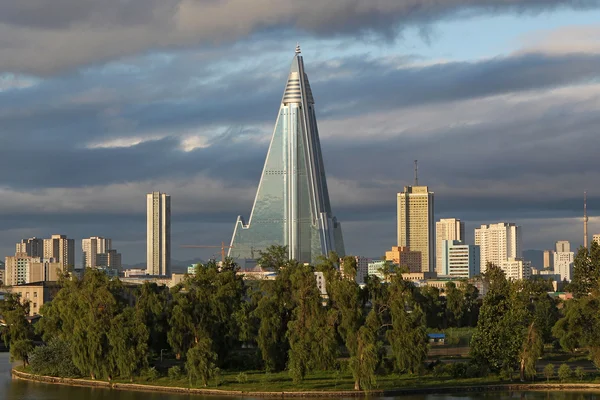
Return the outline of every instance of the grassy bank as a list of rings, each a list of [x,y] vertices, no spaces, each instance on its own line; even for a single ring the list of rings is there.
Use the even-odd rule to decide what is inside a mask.
[[[232,372],[224,371],[206,387],[199,384],[191,384],[186,377],[173,378],[165,377],[137,377],[132,380],[124,379],[115,379],[110,383],[117,384],[134,384],[159,386],[167,388],[176,388],[207,389],[237,392],[323,392],[352,391],[354,386],[353,378],[350,373],[332,372],[328,371],[309,374],[304,381],[295,385],[287,372],[273,373],[266,373],[262,371]],[[455,379],[448,376],[436,377],[429,375],[422,376],[390,374],[378,377],[376,386],[372,390],[381,391],[396,391],[416,389],[426,389],[462,387],[468,388],[503,385],[521,385],[516,376],[513,382],[493,375],[483,378],[473,378]],[[551,379],[549,383],[560,384],[568,383],[581,384],[600,384],[600,378],[594,375],[589,375],[585,380],[572,379],[565,382],[560,382],[556,379]],[[527,387],[532,384],[543,386],[547,384],[546,379],[540,379],[536,382],[526,382]],[[20,367],[16,369],[30,374],[27,368]]]

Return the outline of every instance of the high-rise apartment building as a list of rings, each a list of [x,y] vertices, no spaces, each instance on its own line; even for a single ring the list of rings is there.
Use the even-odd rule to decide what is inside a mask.
[[[421,272],[433,272],[435,269],[435,239],[434,202],[434,193],[429,191],[427,186],[405,186],[403,192],[397,194],[397,224],[398,246],[403,247],[408,247],[412,251],[417,251],[421,252]]]
[[[472,278],[480,274],[480,248],[476,245],[467,245],[458,240],[446,240],[442,242],[442,248],[440,252],[442,256],[442,266],[440,275],[465,278]]]
[[[110,269],[122,270],[122,258],[121,254],[114,249],[110,249],[105,252],[96,255],[96,267]]]
[[[147,274],[154,275],[168,276],[171,274],[170,259],[170,226],[171,204],[170,196],[164,193],[154,192],[147,195]]]
[[[556,241],[556,250],[554,253],[553,266],[554,264],[554,273],[560,275],[561,281],[571,281],[572,277],[573,268],[574,262],[574,254],[571,250],[569,241]]]
[[[37,257],[44,258],[44,239],[33,237],[34,238],[24,239],[16,245],[15,253],[25,253],[32,257]]]
[[[443,252],[443,242],[447,240],[452,241],[458,241],[465,242],[465,224],[459,219],[451,218],[449,219],[442,219],[436,223],[436,263],[435,272],[438,274],[443,274],[443,259],[446,255]]]
[[[99,237],[91,237],[83,240],[82,239],[83,262],[82,264],[84,268],[92,268],[103,267],[121,269],[121,255],[112,248],[112,243],[111,239]]]
[[[498,224],[483,225],[479,228],[475,228],[475,245],[480,246],[480,272],[485,274],[487,263],[491,263],[497,266],[501,266],[503,262],[509,259],[520,259],[522,254],[521,235],[521,227],[517,226],[513,223],[496,223]]]
[[[332,213],[319,137],[313,96],[299,47],[297,47],[279,109],[279,114],[277,119],[250,217],[247,224],[240,215],[236,222],[228,256],[241,259],[256,259],[260,251],[265,251],[270,245],[279,245],[286,246],[289,258],[304,263],[316,262],[319,257],[334,250],[340,257],[345,255],[341,226]]]
[[[386,252],[386,261],[390,261],[396,264],[400,267],[407,268],[409,272],[422,272],[422,253],[419,251],[411,251],[408,247],[398,246],[394,246],[391,250]]]
[[[596,234],[594,235],[593,236],[593,241],[597,243],[599,246],[600,244],[600,234]]]
[[[65,269],[71,268],[75,266],[75,243],[73,239],[69,239],[64,235],[52,235],[50,239],[44,239],[44,251],[43,260],[49,260],[53,259],[55,262],[59,262],[63,267]]]

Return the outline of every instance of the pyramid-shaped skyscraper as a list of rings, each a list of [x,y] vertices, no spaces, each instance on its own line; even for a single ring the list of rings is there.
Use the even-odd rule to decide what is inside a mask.
[[[345,254],[340,224],[332,214],[316,120],[313,97],[299,47],[297,47],[288,78],[251,214],[247,224],[241,216],[237,219],[229,252],[229,257],[245,259],[255,259],[259,257],[259,253],[271,245],[288,246],[289,258],[304,262],[314,262],[320,256],[335,250],[341,257]]]

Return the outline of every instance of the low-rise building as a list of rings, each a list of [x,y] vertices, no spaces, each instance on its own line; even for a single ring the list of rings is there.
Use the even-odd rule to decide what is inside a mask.
[[[528,279],[532,276],[531,267],[531,262],[522,260],[521,258],[509,258],[509,259],[501,263],[500,267],[504,272],[507,279],[518,280],[524,279]]]
[[[401,268],[405,267],[410,272],[422,272],[422,255],[420,251],[411,251],[408,247],[402,246],[394,246],[391,250],[386,252],[385,260],[397,264]]]
[[[384,270],[390,262],[385,260],[380,260],[378,261],[372,261],[368,263],[368,276],[375,276],[379,278],[382,282],[385,278],[384,274]]]
[[[9,290],[13,293],[18,295],[21,303],[29,302],[30,309],[28,314],[31,316],[38,315],[42,305],[52,300],[58,292],[60,288],[57,282],[49,281],[45,281],[43,282],[35,282],[17,285],[12,286]]]
[[[147,275],[147,271],[146,269],[136,268],[131,268],[133,269],[128,269],[123,271],[124,273],[124,277],[128,278],[130,277],[141,276],[145,276]]]
[[[465,278],[471,278],[480,274],[480,250],[478,245],[468,245],[456,240],[442,240],[441,269],[441,275],[452,277]]]
[[[412,272],[410,273],[401,273],[402,279],[409,281],[417,282],[424,281],[437,278],[437,273],[433,272]]]

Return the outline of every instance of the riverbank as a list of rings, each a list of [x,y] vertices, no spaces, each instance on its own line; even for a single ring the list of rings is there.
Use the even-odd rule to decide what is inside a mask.
[[[378,396],[395,396],[421,394],[437,394],[494,391],[498,392],[515,391],[586,391],[600,392],[600,383],[565,383],[491,384],[473,385],[469,384],[448,386],[404,388],[366,391],[340,390],[298,391],[243,391],[202,388],[191,388],[146,384],[110,382],[98,380],[63,378],[36,375],[12,369],[12,378],[50,384],[90,387],[130,391],[158,392],[182,394],[213,395],[236,397],[284,398],[288,397],[355,397]]]

